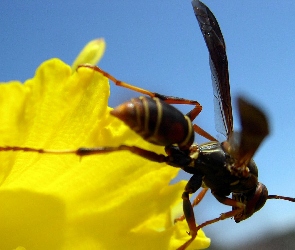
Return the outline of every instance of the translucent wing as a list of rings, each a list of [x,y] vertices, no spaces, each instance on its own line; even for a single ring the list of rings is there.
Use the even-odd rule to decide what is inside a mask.
[[[223,37],[219,26],[217,21],[215,17],[208,7],[198,0],[194,0],[192,3],[194,11],[207,46],[210,55],[209,59],[212,77],[212,82],[214,93],[215,121],[215,126],[217,131],[223,134],[227,137],[232,133],[233,129],[233,122],[231,100],[229,80],[228,65],[225,42]]]

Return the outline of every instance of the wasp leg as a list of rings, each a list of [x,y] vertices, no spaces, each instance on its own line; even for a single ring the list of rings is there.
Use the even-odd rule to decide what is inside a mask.
[[[213,191],[212,193],[217,200],[223,204],[234,207],[237,209],[224,213],[223,213],[218,217],[214,219],[206,221],[198,226],[196,226],[192,206],[189,201],[189,192],[185,191],[183,194],[184,209],[184,213],[188,224],[190,229],[189,235],[191,235],[191,239],[186,242],[180,247],[176,250],[183,250],[187,248],[192,241],[196,238],[198,230],[210,224],[212,224],[221,220],[225,220],[225,219],[233,217],[238,214],[243,212],[245,205],[242,203],[224,196],[220,196],[216,194]]]
[[[201,191],[194,200],[192,204],[193,207],[199,204],[204,197],[207,192],[209,189],[207,188],[203,188]]]
[[[195,132],[205,138],[211,141],[217,141],[216,139],[203,129],[197,125],[195,123],[193,126]],[[198,116],[201,111],[201,109],[197,106],[195,106],[191,111],[186,114],[186,117],[187,115],[192,122],[197,116]]]
[[[28,147],[10,146],[3,146],[1,147],[0,148],[0,152],[3,151],[16,151],[31,152],[51,154],[73,154],[82,155],[83,153],[83,148],[75,149],[74,150],[70,149],[60,150],[49,149],[35,148]],[[113,150],[108,150],[108,148],[97,148],[98,150],[106,152],[111,151]],[[82,153],[80,154],[79,150],[82,150]],[[86,154],[87,153],[83,154],[86,155]]]
[[[203,129],[197,125],[195,124],[193,124],[194,131],[198,134],[207,139],[210,141],[217,141],[217,139],[215,138]],[[186,117],[187,115],[192,122],[197,116],[198,116],[201,111],[198,106],[195,106],[191,111],[186,114]]]
[[[182,98],[164,95],[141,88],[135,86],[127,83],[123,81],[117,79],[113,76],[107,72],[94,65],[84,64],[78,66],[78,69],[82,67],[89,68],[102,74],[110,80],[114,82],[117,86],[123,87],[137,92],[152,97],[150,98],[156,97],[164,101],[169,104],[182,104],[195,105],[195,106],[187,115],[190,119],[192,121],[195,119],[202,110],[202,106],[198,102],[194,100],[190,100]],[[204,130],[195,124],[194,127],[195,132],[207,139],[211,141],[217,141],[216,139]]]
[[[188,234],[192,237],[191,238],[181,246],[177,250],[182,250],[187,248],[194,239],[196,238],[197,234],[197,228],[195,220],[194,212],[193,211],[193,207],[189,199],[189,194],[196,192],[201,186],[202,182],[202,175],[198,175],[196,174],[192,176],[188,182],[182,195],[183,203],[183,207],[184,215],[185,217],[190,230]]]
[[[199,225],[196,229],[197,231],[202,228],[210,224],[212,224],[221,220],[225,220],[225,219],[233,217],[238,214],[242,213],[245,207],[245,204],[224,196],[220,196],[212,192],[212,193],[217,200],[221,203],[225,205],[231,206],[235,208],[234,210],[224,213],[223,213],[218,217],[214,219],[210,220],[207,221]]]
[[[144,158],[155,162],[162,163],[164,162],[167,163],[169,162],[169,158],[167,156],[160,154],[134,146],[121,145],[117,147],[107,147],[87,148],[80,148],[72,152],[80,156],[90,155],[104,153],[112,152],[117,151],[126,150],[138,155]]]
[[[202,109],[198,108],[198,106],[195,106],[192,110],[187,113],[186,116],[188,116],[191,121],[192,121],[198,116]]]
[[[207,139],[210,141],[218,141],[217,139],[212,136],[207,132],[197,125],[195,124],[193,124],[194,131],[198,134]]]
[[[33,148],[26,147],[10,146],[3,146],[5,147],[0,147],[0,151],[21,151],[28,152],[45,153],[54,153],[57,151],[53,150],[48,150],[48,151],[43,149]]]
[[[55,154],[75,154],[79,156],[82,156],[98,154],[102,154],[116,151],[127,150],[142,157],[155,162],[164,163],[162,162],[168,163],[170,158],[164,155],[160,154],[134,146],[121,145],[117,147],[107,147],[85,148],[80,148],[72,150],[72,149],[61,150],[39,149],[38,148],[20,147],[10,146],[0,147],[0,151],[17,151],[34,152],[38,153]]]
[[[197,206],[201,201],[204,197],[208,190],[208,188],[203,188],[200,192],[196,197],[192,203],[191,202],[192,207]],[[183,221],[185,218],[185,216],[183,215],[175,219],[174,220],[175,224],[178,221]]]
[[[212,136],[207,132],[203,129],[197,125],[195,124],[193,124],[194,131],[198,134],[207,139],[211,141],[217,141],[217,139]],[[200,107],[195,106],[191,111],[186,114],[186,117],[187,115],[192,122],[197,116],[198,116],[201,111],[202,110],[198,108]]]
[[[217,222],[221,220],[225,220],[225,219],[233,217],[243,211],[243,208],[239,208],[239,209],[231,211],[224,213],[223,213],[218,217],[214,219],[210,220],[207,221],[199,225],[196,229],[197,231],[206,226],[210,224],[216,223]]]
[[[114,82],[117,86],[124,87],[142,94],[150,96],[151,98],[156,97],[170,104],[183,104],[196,105],[195,109],[200,111],[202,110],[202,108],[198,101],[191,100],[170,96],[162,95],[158,93],[143,89],[127,83],[123,81],[117,79],[113,76],[107,72],[94,65],[85,64],[79,65],[77,69],[82,68],[80,67],[89,68],[102,74],[110,80]]]
[[[221,196],[213,192],[212,191],[213,196],[221,203],[225,205],[231,206],[236,208],[240,208],[244,209],[245,206],[246,205],[241,202],[239,202],[233,199],[229,198],[225,196]]]

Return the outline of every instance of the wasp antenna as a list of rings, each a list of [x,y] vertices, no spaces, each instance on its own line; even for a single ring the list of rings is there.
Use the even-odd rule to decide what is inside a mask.
[[[279,199],[286,200],[291,202],[295,202],[295,198],[288,197],[276,195],[269,195],[268,194],[267,199]]]

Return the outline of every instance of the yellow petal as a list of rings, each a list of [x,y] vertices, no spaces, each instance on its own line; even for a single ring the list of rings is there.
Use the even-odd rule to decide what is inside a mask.
[[[0,174],[0,232],[1,238],[0,249],[84,249],[174,249],[184,243],[190,237],[185,233],[188,229],[185,222],[180,222],[174,225],[172,215],[175,208],[181,201],[181,195],[185,182],[169,185],[170,181],[177,175],[178,169],[162,164],[154,163],[128,152],[118,152],[88,156],[81,158],[73,154],[65,155],[55,155],[24,152],[18,152],[0,152],[1,169]],[[108,80],[100,74],[86,68],[81,68],[73,74],[70,67],[56,58],[43,63],[37,70],[34,78],[26,81],[23,85],[17,82],[0,85],[0,116],[2,120],[0,124],[0,145],[12,145],[51,149],[72,149],[84,146],[90,147],[99,146],[113,146],[123,144],[136,145],[163,154],[163,148],[147,143],[120,121],[109,114],[110,109],[107,105],[109,94]],[[193,243],[195,248],[204,248],[209,246],[210,240],[201,232]]]
[[[83,64],[89,64],[96,65],[100,60],[104,53],[106,46],[106,44],[103,38],[99,38],[91,41],[85,45],[85,46],[75,60],[72,65],[72,68],[73,72],[75,71],[78,65]]]

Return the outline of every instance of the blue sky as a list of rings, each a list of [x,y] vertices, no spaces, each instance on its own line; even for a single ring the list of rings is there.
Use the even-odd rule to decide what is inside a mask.
[[[58,57],[70,64],[83,46],[90,40],[103,36],[107,43],[107,49],[100,66],[118,78],[141,87],[165,94],[198,100],[203,105],[203,111],[195,121],[215,137],[213,98],[208,60],[208,53],[192,9],[190,0],[158,1],[101,1],[9,1],[5,0],[0,2],[0,31],[1,37],[0,56],[0,81],[19,80],[23,81],[32,77],[38,65],[48,58]],[[254,157],[259,169],[259,179],[269,188],[269,193],[295,197],[295,182],[294,149],[295,133],[294,129],[295,91],[295,41],[294,16],[295,2],[291,0],[281,1],[226,1],[208,0],[204,2],[211,8],[219,23],[226,42],[229,65],[232,96],[244,94],[264,109],[270,118],[271,134],[265,141]],[[232,244],[260,237],[265,233],[273,231],[282,231],[293,226],[295,222],[295,204],[284,201],[269,200],[262,210],[246,221],[236,224],[231,219],[207,227],[205,231],[215,243]],[[210,193],[195,211],[198,223],[213,218],[231,208],[219,204]],[[110,105],[115,105],[139,94],[112,86]],[[181,107],[184,113],[191,107]],[[198,137],[198,142],[205,142]],[[238,118],[234,123],[238,126]]]

